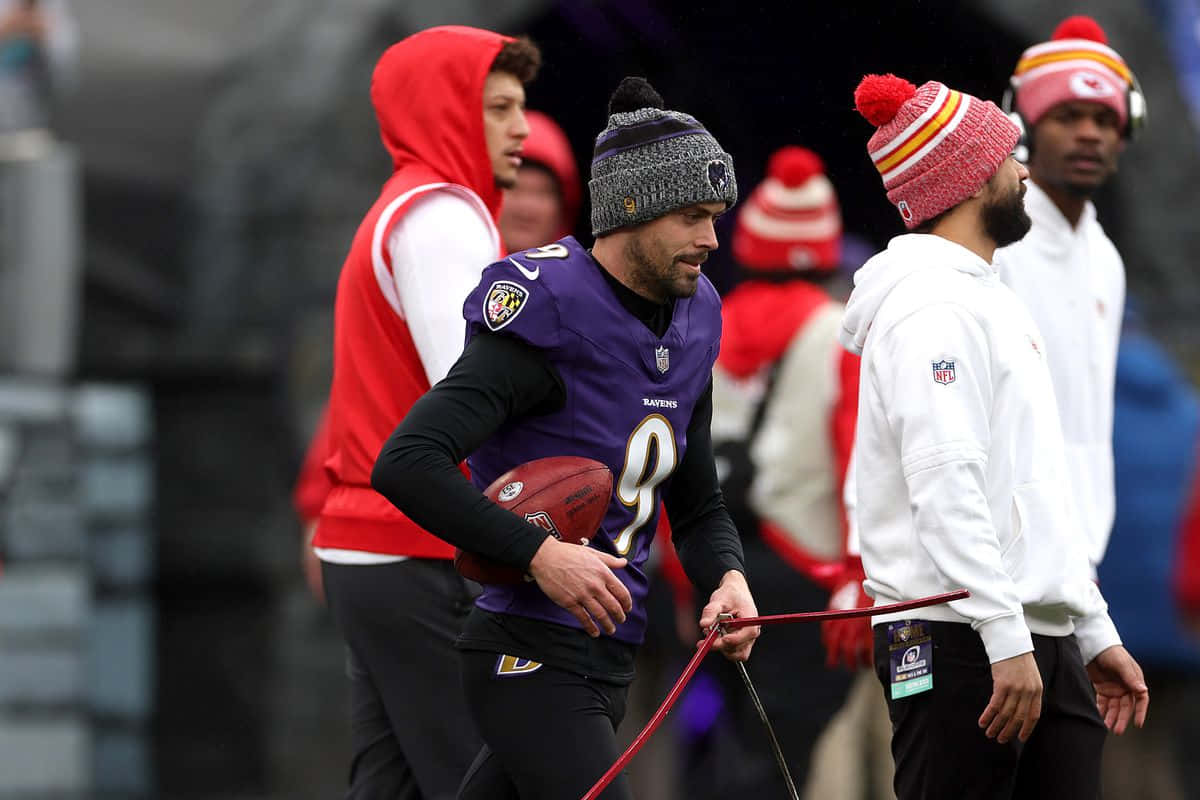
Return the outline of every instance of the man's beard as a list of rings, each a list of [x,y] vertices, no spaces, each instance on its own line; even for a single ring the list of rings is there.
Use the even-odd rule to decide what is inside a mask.
[[[640,239],[632,236],[627,245],[627,256],[630,262],[634,264],[633,277],[636,283],[661,303],[670,299],[691,297],[697,289],[697,284],[681,285],[674,280],[671,274],[676,264],[672,260],[665,269],[658,266],[650,256]]]
[[[1019,190],[998,201],[984,203],[981,214],[985,232],[995,243],[997,248],[1001,248],[1021,240],[1029,231],[1033,223],[1023,205],[1024,189],[1022,185]]]

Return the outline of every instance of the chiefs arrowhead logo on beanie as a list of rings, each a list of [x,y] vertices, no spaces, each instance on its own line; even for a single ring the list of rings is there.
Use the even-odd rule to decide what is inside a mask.
[[[988,182],[1016,146],[1020,130],[995,104],[952,89],[933,80],[918,88],[908,81],[891,74],[865,76],[855,91],[856,108],[877,130],[868,142],[868,153],[882,177],[889,200],[896,206],[909,230],[968,199]]]
[[[1132,73],[1120,55],[1107,46],[1107,36],[1099,24],[1088,16],[1073,16],[1062,21],[1052,34],[1051,41],[1038,44],[1027,49],[1020,58],[1011,80],[1016,93],[1016,107],[1028,125],[1034,125],[1056,104],[1076,100],[1096,102],[1111,108],[1118,114],[1120,124],[1124,126],[1128,117],[1126,94],[1132,80]]]

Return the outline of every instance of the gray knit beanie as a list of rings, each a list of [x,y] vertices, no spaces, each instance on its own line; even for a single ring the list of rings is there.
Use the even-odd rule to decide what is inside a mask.
[[[645,223],[677,209],[700,203],[725,202],[727,209],[737,201],[737,189],[732,158],[697,120],[685,113],[664,110],[662,97],[643,78],[625,77],[610,99],[608,124],[596,139],[589,184],[592,232],[596,238],[621,227]]]

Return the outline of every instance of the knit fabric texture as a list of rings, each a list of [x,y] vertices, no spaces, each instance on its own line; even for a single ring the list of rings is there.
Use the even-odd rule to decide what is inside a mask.
[[[700,203],[721,202],[728,208],[737,201],[737,187],[732,158],[702,124],[688,114],[655,108],[642,108],[632,111],[612,114],[605,129],[597,136],[589,184],[593,236],[601,236],[619,228],[645,223],[675,210]]]
[[[929,81],[900,105],[894,117],[880,126],[868,142],[868,152],[883,180],[889,201],[897,208],[907,228],[911,229],[966,200],[986,184],[1012,152],[1019,139],[1019,129],[995,104],[952,89],[936,81]]]
[[[1011,80],[1016,93],[1016,108],[1029,125],[1034,125],[1054,106],[1067,101],[1090,101],[1110,107],[1117,113],[1122,127],[1128,118],[1127,93],[1132,81],[1132,73],[1120,55],[1103,43],[1081,38],[1055,39],[1032,46],[1022,54]]]

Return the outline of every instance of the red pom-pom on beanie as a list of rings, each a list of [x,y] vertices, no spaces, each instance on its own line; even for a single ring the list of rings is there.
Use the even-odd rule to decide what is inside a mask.
[[[1083,15],[1077,15],[1066,18],[1057,26],[1052,35],[1052,40],[1075,39],[1082,39],[1094,41],[1103,44],[1107,44],[1107,37],[1103,29],[1093,18]]]
[[[777,151],[769,160],[767,171],[769,176],[778,179],[785,187],[792,188],[800,186],[814,176],[824,173],[824,166],[818,155],[809,149],[797,146],[786,146]]]
[[[917,90],[915,85],[891,73],[882,75],[866,75],[855,90],[855,105],[860,114],[876,127],[883,126],[891,121],[905,102],[914,96]]]

